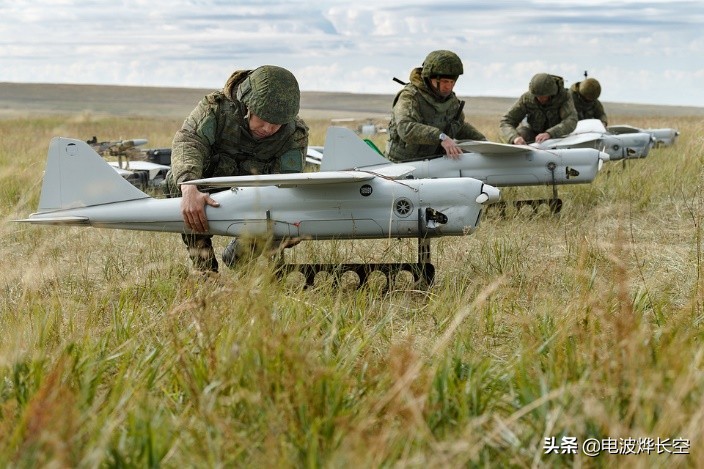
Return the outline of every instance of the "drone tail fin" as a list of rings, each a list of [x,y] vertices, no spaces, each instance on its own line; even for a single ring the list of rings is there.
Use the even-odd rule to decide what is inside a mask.
[[[51,139],[39,203],[39,212],[47,212],[71,208],[92,206],[145,198],[150,197],[126,180],[85,142],[78,140],[59,137]]]
[[[329,171],[346,170],[391,163],[378,150],[372,147],[351,130],[343,127],[329,127],[327,133],[324,148],[324,154],[320,168],[321,171]]]

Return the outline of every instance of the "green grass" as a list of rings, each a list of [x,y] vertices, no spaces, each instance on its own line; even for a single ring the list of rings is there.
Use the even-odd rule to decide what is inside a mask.
[[[593,184],[559,188],[565,204],[560,215],[517,213],[505,218],[490,210],[473,236],[434,240],[431,251],[437,268],[436,283],[425,292],[402,279],[386,291],[383,279],[357,290],[353,280],[336,287],[323,277],[307,290],[295,275],[280,280],[264,259],[206,279],[192,275],[179,235],[76,228],[40,227],[12,223],[36,210],[47,147],[51,136],[109,139],[146,137],[152,147],[168,146],[181,120],[83,117],[0,120],[0,206],[2,238],[0,290],[0,467],[380,467],[574,467],[702,467],[703,463],[701,419],[704,412],[703,292],[701,244],[704,197],[702,121],[701,117],[628,118],[629,125],[678,128],[683,135],[674,147],[656,149],[643,160],[607,163]],[[413,240],[304,242],[286,254],[289,262],[334,262],[415,260]],[[587,455],[544,454],[545,438],[578,438],[684,438],[690,442],[689,454]],[[505,188],[501,194],[507,199],[549,195],[549,188]],[[311,144],[323,144],[325,121],[311,121]],[[490,136],[498,119],[484,118],[472,122]],[[228,240],[216,238],[218,251]]]

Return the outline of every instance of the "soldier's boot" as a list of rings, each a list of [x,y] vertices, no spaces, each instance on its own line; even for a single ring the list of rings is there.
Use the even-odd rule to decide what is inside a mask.
[[[201,272],[218,272],[218,263],[210,240],[202,239],[197,239],[193,244],[187,247],[189,255],[195,269]]]
[[[234,268],[235,266],[244,262],[250,262],[262,254],[263,250],[263,245],[255,240],[239,240],[235,238],[230,241],[223,251],[222,257],[223,263],[230,268]]]
[[[236,239],[232,239],[228,244],[223,251],[222,258],[223,262],[226,266],[230,268],[234,268],[239,261],[242,260],[246,253],[246,249],[241,245],[243,244]]]

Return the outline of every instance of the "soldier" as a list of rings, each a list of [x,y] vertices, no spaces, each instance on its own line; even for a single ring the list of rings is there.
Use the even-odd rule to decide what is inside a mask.
[[[457,98],[453,90],[459,75],[463,74],[463,65],[460,59],[455,53],[445,50],[437,50],[428,54],[421,67],[411,70],[410,81],[396,96],[393,103],[391,120],[388,129],[389,138],[386,151],[388,157],[393,161],[404,161],[424,158],[445,152],[449,158],[456,159],[464,152],[457,144],[456,139],[486,140],[485,136],[465,120],[463,111],[464,103]]]
[[[525,144],[535,142],[539,143],[552,138],[562,137],[572,132],[576,127],[578,118],[575,107],[561,77],[544,73],[539,73],[533,76],[529,84],[529,91],[524,93],[514,104],[501,119],[499,132],[503,141],[512,144]],[[528,123],[520,124],[525,117]]]
[[[172,197],[182,196],[181,210],[186,226],[197,234],[182,234],[194,267],[200,271],[218,272],[218,264],[213,248],[211,235],[207,235],[208,227],[205,206],[219,207],[217,202],[196,186],[179,184],[185,181],[209,177],[302,172],[308,141],[308,127],[298,116],[300,105],[300,92],[298,82],[291,72],[281,67],[266,65],[255,69],[234,71],[223,89],[205,96],[187,118],[173,140],[171,169],[167,175],[167,191]],[[245,250],[234,238],[223,251],[222,261],[231,268]]]
[[[605,127],[608,125],[607,117],[602,104],[599,100],[601,89],[600,83],[595,78],[587,78],[584,80],[573,84],[569,90],[573,100],[578,116],[578,120],[589,119],[598,119],[602,121]]]

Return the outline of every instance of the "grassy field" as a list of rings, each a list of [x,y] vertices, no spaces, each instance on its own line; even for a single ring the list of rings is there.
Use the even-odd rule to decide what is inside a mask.
[[[674,147],[654,149],[645,160],[607,163],[593,184],[560,188],[564,206],[560,215],[517,213],[505,218],[489,210],[475,235],[434,240],[431,251],[437,268],[436,284],[422,291],[402,279],[387,292],[381,280],[359,289],[347,278],[337,288],[325,277],[306,290],[295,275],[280,280],[263,258],[206,280],[191,274],[187,254],[178,235],[78,228],[34,227],[11,222],[36,210],[48,144],[51,137],[148,138],[152,147],[168,146],[184,116],[105,116],[79,112],[18,117],[9,115],[0,121],[0,203],[1,229],[0,318],[0,467],[575,467],[704,467],[704,362],[704,280],[702,276],[702,222],[704,218],[704,117],[684,114],[612,115],[612,121],[644,127],[677,127],[683,135]],[[415,241],[377,240],[371,241],[304,242],[286,254],[290,262],[319,262],[415,260]],[[548,187],[502,189],[505,199],[549,195]],[[496,136],[497,115],[474,115],[471,121],[491,138]],[[310,119],[311,144],[322,144],[329,119]],[[597,456],[587,456],[581,445],[592,440],[603,445]],[[228,242],[216,237],[218,252]],[[571,437],[579,447],[571,454]]]

